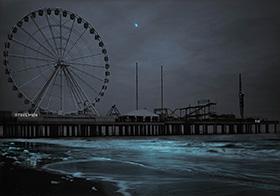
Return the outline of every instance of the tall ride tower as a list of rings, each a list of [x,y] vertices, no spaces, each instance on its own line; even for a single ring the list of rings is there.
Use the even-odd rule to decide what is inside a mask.
[[[241,119],[245,118],[244,117],[244,94],[242,92],[242,87],[241,72],[239,75],[239,94],[238,94],[239,96],[239,100],[240,114]]]
[[[136,110],[138,110],[138,62],[136,62]]]

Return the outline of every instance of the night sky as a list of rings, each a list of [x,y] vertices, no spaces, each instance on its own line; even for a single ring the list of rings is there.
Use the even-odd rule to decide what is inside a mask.
[[[97,105],[97,110],[104,115],[114,103],[123,114],[135,109],[135,63],[139,62],[139,108],[151,110],[160,107],[160,65],[164,66],[164,106],[173,109],[197,104],[197,100],[204,99],[210,99],[217,102],[217,113],[232,113],[239,116],[238,82],[238,74],[242,72],[243,90],[245,97],[245,116],[260,116],[280,120],[280,4],[279,0],[250,1],[195,0],[191,1],[175,0],[154,0],[138,1],[134,0],[120,1],[50,1],[0,0],[0,45],[4,51],[4,43],[11,28],[22,17],[33,10],[48,7],[60,7],[74,12],[86,19],[96,30],[102,38],[109,53],[111,68],[111,73],[109,85],[105,95]],[[4,74],[5,68],[3,64],[0,73],[0,110],[28,110],[21,99],[17,98],[17,92],[12,91],[12,84],[7,82],[8,76]],[[2,64],[3,55],[0,60]]]

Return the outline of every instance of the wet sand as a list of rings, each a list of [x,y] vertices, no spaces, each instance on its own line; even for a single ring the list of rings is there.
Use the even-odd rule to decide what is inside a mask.
[[[0,195],[4,196],[9,195],[17,196],[21,195],[32,196],[30,195],[43,196],[50,196],[67,195],[100,196],[104,196],[108,195],[104,191],[108,187],[103,187],[107,184],[93,182],[78,178],[65,179],[65,176],[57,174],[50,173],[43,171],[38,171],[34,169],[26,168],[19,166],[13,164],[13,160],[5,158],[2,156],[0,156]],[[93,186],[98,190],[91,190]]]

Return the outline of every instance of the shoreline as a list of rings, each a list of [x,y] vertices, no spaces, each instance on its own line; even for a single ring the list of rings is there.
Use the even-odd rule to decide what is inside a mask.
[[[107,188],[106,183],[100,182],[95,182],[84,179],[83,178],[71,177],[65,175],[52,173],[46,171],[29,168],[18,165],[13,164],[13,160],[0,155],[0,191],[1,195],[5,196],[12,195],[32,195],[49,196],[70,195],[99,196],[107,196],[109,191],[114,191],[112,190],[106,190]]]
[[[279,185],[275,181],[279,176],[278,168],[274,166],[279,164],[279,135],[260,135],[256,137],[237,137],[233,136],[211,137],[168,137],[148,139],[144,137],[132,140],[129,138],[113,140],[109,139],[97,139],[81,138],[73,140],[64,138],[62,140],[20,139],[0,140],[0,144],[4,147],[0,151],[0,195],[107,195],[182,195],[186,194],[195,195],[226,195],[230,196],[241,195],[279,195]]]

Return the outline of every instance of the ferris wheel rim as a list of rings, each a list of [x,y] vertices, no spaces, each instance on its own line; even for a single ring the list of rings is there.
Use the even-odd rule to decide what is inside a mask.
[[[60,19],[60,25],[56,24],[60,29],[60,49],[58,52],[55,48],[52,53],[48,51],[54,46],[50,44],[51,38],[47,39],[44,37],[46,45],[51,46],[49,48],[39,43],[39,49],[30,49],[32,48],[25,43],[24,50],[28,50],[27,49],[36,51],[36,55],[40,54],[49,58],[44,60],[47,61],[46,66],[50,64],[56,64],[62,66],[59,59],[57,60],[58,53],[64,57],[65,59],[65,62],[69,64],[69,71],[66,65],[64,69],[68,72],[72,71],[74,75],[79,76],[73,70],[89,75],[89,73],[85,73],[78,68],[70,65],[73,64],[77,65],[78,64],[85,66],[94,66],[96,65],[78,62],[76,60],[99,55],[103,55],[104,59],[105,65],[101,66],[95,66],[100,68],[105,67],[105,74],[104,78],[98,78],[103,81],[101,90],[93,90],[97,95],[92,102],[88,97],[85,101],[89,101],[89,105],[84,106],[79,109],[70,111],[66,111],[63,113],[68,113],[79,112],[84,110],[91,106],[94,107],[95,103],[99,102],[101,96],[103,96],[109,82],[109,77],[110,73],[109,70],[110,66],[109,61],[107,50],[103,41],[100,36],[91,24],[77,14],[65,9],[59,8],[43,8],[30,12],[21,18],[13,27],[11,31],[8,35],[8,40],[5,42],[4,59],[3,65],[4,64],[6,68],[6,74],[8,74],[11,81],[16,89],[19,93],[23,97],[31,104],[36,104],[34,99],[36,95],[31,99],[22,89],[22,84],[20,87],[17,83],[13,74],[18,70],[12,71],[9,62],[10,58],[26,58],[29,56],[24,56],[9,54],[8,55],[11,42],[21,45],[19,41],[12,36],[16,33],[18,29],[24,29],[24,23],[32,20],[35,25],[38,29],[33,34],[27,33],[29,31],[22,30],[29,35],[29,41],[31,38],[37,42],[35,37],[31,37],[39,31],[43,36],[42,29],[47,28],[53,28],[55,25],[50,25],[49,20],[47,25],[41,27],[34,21],[37,14],[37,17],[45,15],[46,18],[54,12],[55,15],[59,15]],[[95,40],[99,40],[99,47],[101,47],[101,52],[95,54],[78,56],[78,57],[73,58],[70,54],[69,58],[71,59],[66,59],[68,55],[75,46],[79,39],[86,39],[82,36],[86,31],[95,36]],[[71,47],[71,48],[67,50],[68,45],[70,40],[69,40],[71,35],[75,30],[72,29],[76,22],[80,24],[83,24],[85,29],[82,34]],[[70,33],[69,33],[64,51],[62,53],[62,39],[67,39],[62,36],[62,28],[66,29],[70,29]],[[44,107],[39,104],[36,109],[42,109],[51,112],[56,112],[59,110],[53,110]],[[62,26],[61,19],[62,17],[66,17],[68,14],[70,17]],[[44,65],[37,65],[37,61],[39,60],[43,61],[43,58],[35,58],[36,62],[34,69]],[[56,76],[58,71],[54,68],[52,71],[52,77]],[[67,23],[72,20],[72,27],[63,26]],[[52,36],[55,45],[57,37]],[[45,49],[45,51],[39,50],[41,47]],[[94,42],[90,42],[85,47],[90,45]],[[33,69],[31,66],[25,69]],[[79,91],[84,91],[81,87]],[[81,82],[83,79],[79,77]],[[84,93],[86,98],[88,96]],[[51,68],[47,70],[48,72]],[[51,78],[51,83],[53,78]],[[60,61],[64,61],[64,59]]]

